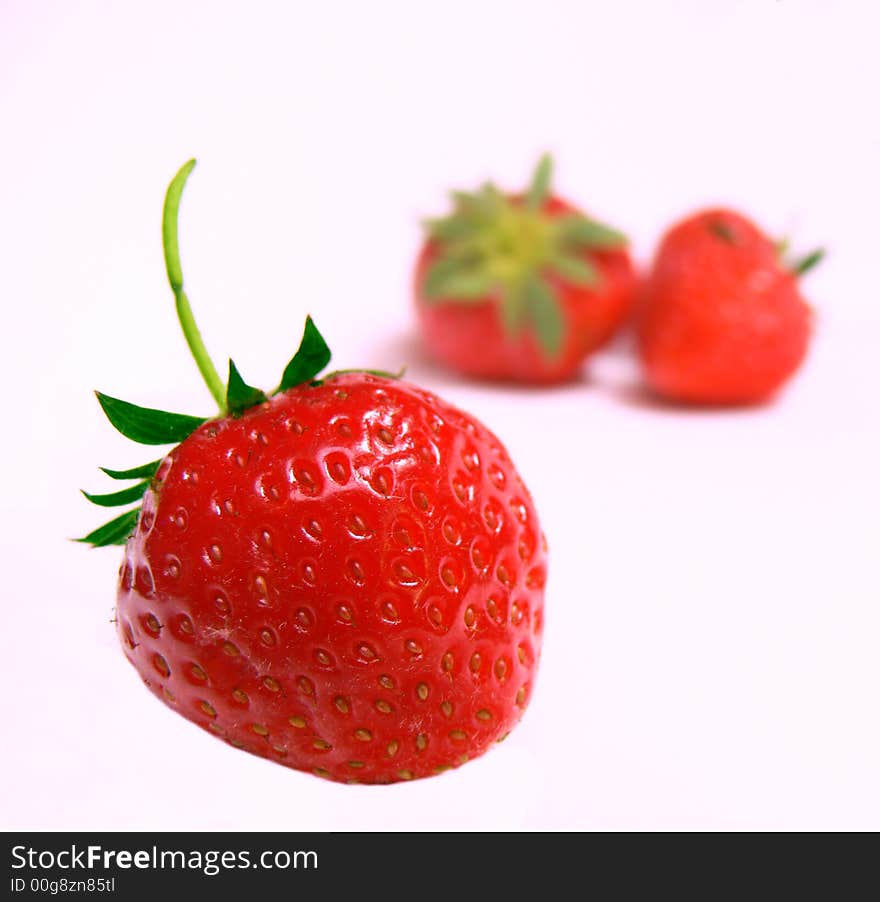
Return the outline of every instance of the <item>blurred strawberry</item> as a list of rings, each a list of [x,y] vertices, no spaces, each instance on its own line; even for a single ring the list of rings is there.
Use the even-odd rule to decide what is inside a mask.
[[[805,356],[810,333],[811,312],[800,292],[799,277],[821,260],[820,250],[791,265],[781,259],[780,247],[741,214],[725,209],[713,209],[695,214],[672,228],[663,239],[645,286],[638,322],[639,351],[646,383],[656,393],[672,400],[706,404],[746,404],[760,402],[773,395],[797,370]]]
[[[489,183],[474,193],[453,193],[454,210],[449,216],[426,223],[428,236],[418,258],[415,276],[416,304],[424,340],[435,357],[456,371],[475,377],[531,383],[554,383],[575,377],[585,356],[609,340],[629,312],[636,278],[623,235],[581,214],[573,205],[550,192],[552,161],[547,155],[540,160],[526,195],[506,195]]]

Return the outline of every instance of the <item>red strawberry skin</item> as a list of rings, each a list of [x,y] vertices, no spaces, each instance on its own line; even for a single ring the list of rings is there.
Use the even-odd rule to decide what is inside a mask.
[[[637,281],[630,254],[625,250],[584,251],[582,256],[598,270],[600,282],[593,288],[567,281],[551,271],[545,274],[559,301],[565,322],[563,345],[558,357],[550,358],[543,353],[533,331],[525,329],[512,336],[506,332],[499,311],[498,299],[491,297],[467,304],[428,300],[424,290],[425,274],[439,252],[436,239],[424,242],[418,258],[414,278],[417,315],[424,340],[433,357],[457,372],[480,379],[542,384],[561,383],[575,377],[587,355],[604,345],[619,329],[631,312]],[[543,207],[543,213],[551,218],[578,211],[575,207],[557,196],[550,196]]]
[[[801,296],[796,275],[781,264],[776,245],[745,217],[727,209],[713,209],[696,214],[670,229],[661,243],[645,287],[638,325],[640,354],[645,380],[654,392],[669,399],[702,404],[749,404],[767,400],[795,373],[806,355],[811,327],[811,311]]]
[[[241,415],[205,423],[167,456],[147,493],[137,530],[127,543],[118,592],[118,629],[125,653],[153,693],[180,714],[238,748],[337,781],[379,783],[429,776],[479,755],[516,725],[531,695],[541,644],[546,566],[544,541],[532,501],[501,443],[481,423],[412,385],[376,376],[349,373],[284,392]]]

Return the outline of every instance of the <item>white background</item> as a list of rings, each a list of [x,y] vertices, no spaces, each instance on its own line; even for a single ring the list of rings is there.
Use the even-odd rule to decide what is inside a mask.
[[[880,671],[878,299],[878,16],[874,2],[587,2],[105,3],[0,1],[0,289],[2,293],[2,631],[0,635],[0,827],[108,829],[555,829],[880,828]],[[93,387],[144,404],[208,415],[213,407],[178,333],[161,257],[159,219],[164,188],[177,167],[192,154],[201,159],[183,201],[182,248],[188,287],[208,345],[221,363],[230,352],[252,383],[274,385],[311,311],[334,347],[337,366],[409,367],[409,375],[482,418],[507,443],[538,504],[551,547],[544,660],[527,718],[504,745],[448,776],[385,788],[334,786],[234,751],[173,715],[146,692],[122,656],[110,623],[119,550],[92,551],[66,541],[100,522],[76,489],[110,490],[96,467],[140,464],[149,454],[113,433],[90,393]],[[642,264],[665,226],[705,201],[732,202],[804,250],[825,243],[830,257],[804,286],[819,315],[809,364],[778,402],[757,410],[697,413],[664,409],[641,401],[625,346],[597,358],[581,383],[554,390],[519,391],[468,385],[429,366],[414,341],[408,284],[420,218],[444,210],[445,190],[493,176],[505,187],[520,186],[543,149],[555,151],[561,191],[630,234]]]

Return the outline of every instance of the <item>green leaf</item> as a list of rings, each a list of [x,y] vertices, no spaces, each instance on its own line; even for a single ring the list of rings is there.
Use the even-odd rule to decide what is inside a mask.
[[[126,437],[142,444],[154,445],[178,443],[190,435],[206,419],[140,407],[118,399],[96,392],[97,397],[106,415],[114,427]]]
[[[136,508],[117,517],[93,531],[86,536],[75,541],[90,544],[94,547],[99,547],[111,545],[123,545],[136,527],[140,510]]]
[[[149,484],[149,479],[135,485],[117,492],[108,494],[91,494],[81,490],[83,495],[94,504],[105,507],[121,506],[140,499],[145,492]]]
[[[795,261],[790,268],[792,273],[798,277],[802,276],[817,266],[825,256],[826,252],[823,248],[815,250],[798,261]]]
[[[121,471],[104,468],[99,468],[108,476],[115,480],[122,480],[148,478],[154,476],[158,469],[164,458],[157,460],[144,465],[127,470]]]
[[[599,275],[595,267],[588,261],[582,258],[560,254],[551,264],[551,268],[566,280],[576,285],[589,286],[595,286],[599,281]]]
[[[545,281],[538,277],[532,277],[525,285],[525,297],[529,319],[542,349],[548,358],[556,358],[561,351],[564,333],[564,321],[558,301]]]
[[[453,214],[446,218],[427,220],[424,225],[429,235],[436,240],[443,242],[472,237],[479,229],[479,224],[474,218],[461,214]]]
[[[424,291],[427,298],[433,300],[441,299],[458,300],[483,300],[493,289],[493,280],[486,271],[469,266],[454,258],[452,259],[440,259],[430,267],[424,278]]]
[[[558,224],[558,235],[561,242],[574,245],[598,249],[612,249],[625,246],[628,240],[622,233],[600,223],[581,216],[572,215],[561,218]]]
[[[229,413],[235,416],[239,415],[248,408],[264,402],[267,398],[264,392],[245,383],[233,361],[230,358],[228,380],[226,394],[226,405]]]
[[[504,331],[510,337],[514,337],[521,329],[525,320],[526,306],[525,292],[522,284],[516,283],[507,287],[503,295],[499,310]]]
[[[539,211],[549,197],[553,166],[552,158],[548,153],[540,158],[533,175],[525,200],[525,205],[528,210],[535,212]]]
[[[313,379],[329,362],[331,358],[331,351],[309,315],[306,319],[304,331],[299,348],[284,370],[280,386],[276,391],[283,391]]]

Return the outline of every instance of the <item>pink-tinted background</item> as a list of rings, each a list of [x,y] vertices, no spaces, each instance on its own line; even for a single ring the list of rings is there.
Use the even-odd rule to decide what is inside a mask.
[[[0,288],[3,314],[2,575],[0,827],[10,828],[225,829],[880,828],[880,589],[877,216],[880,209],[877,8],[874,2],[380,2],[358,3],[0,2]],[[161,200],[170,175],[192,154],[201,159],[184,199],[181,230],[186,281],[208,345],[220,361],[231,352],[249,380],[270,387],[298,339],[304,314],[312,311],[343,366],[399,367],[486,421],[505,440],[536,498],[552,550],[545,652],[540,682],[527,718],[503,746],[450,776],[383,789],[329,785],[230,750],[157,705],[125,663],[111,627],[117,551],[90,551],[64,541],[99,522],[75,489],[109,490],[95,467],[141,464],[145,453],[113,433],[89,392],[95,387],[136,402],[207,414],[212,406],[177,332],[158,241]],[[581,383],[548,392],[515,392],[463,383],[430,366],[414,343],[408,284],[420,218],[444,210],[446,188],[474,184],[489,175],[516,188],[544,149],[556,152],[560,190],[631,234],[641,263],[667,223],[705,201],[734,203],[803,250],[826,243],[829,259],[804,285],[817,310],[817,338],[806,369],[774,406],[740,412],[676,413],[640,403],[630,357],[619,347],[596,359]]]

